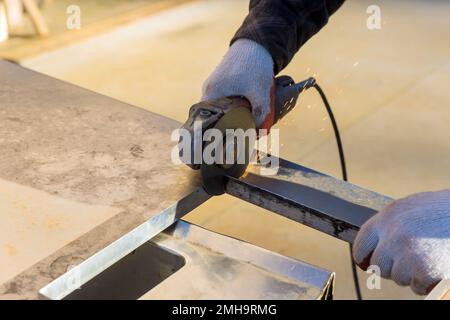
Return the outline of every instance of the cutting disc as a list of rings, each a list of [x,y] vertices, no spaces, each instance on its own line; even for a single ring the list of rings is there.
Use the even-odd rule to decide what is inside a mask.
[[[215,163],[209,164],[203,162],[201,166],[201,171],[204,189],[211,195],[222,195],[225,191],[226,176],[240,177],[245,171],[252,157],[254,146],[254,142],[250,137],[246,135],[243,143],[239,144],[235,144],[234,152],[235,156],[235,163],[231,164],[219,164]],[[225,143],[226,137],[226,129],[241,129],[245,132],[250,129],[255,131],[255,123],[249,109],[245,107],[236,107],[229,111],[215,124],[214,128],[219,130],[222,134],[222,145],[226,153]],[[244,151],[244,161],[237,163],[236,158]],[[216,141],[211,141],[206,143],[205,142],[204,151],[208,145]]]

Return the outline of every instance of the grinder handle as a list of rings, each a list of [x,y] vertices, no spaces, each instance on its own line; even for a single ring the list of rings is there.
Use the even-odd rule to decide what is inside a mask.
[[[275,101],[274,124],[280,120],[293,109],[296,105],[299,95],[302,91],[311,87],[315,85],[316,81],[313,77],[296,84],[294,80],[289,76],[280,76],[275,79]]]

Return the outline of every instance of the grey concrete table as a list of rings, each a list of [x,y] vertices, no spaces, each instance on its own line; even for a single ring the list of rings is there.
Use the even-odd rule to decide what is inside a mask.
[[[182,165],[173,165],[170,156],[175,143],[170,140],[172,131],[181,125],[172,120],[28,70],[14,64],[0,61],[0,299],[36,299],[44,297],[58,299],[70,296],[74,290],[72,280],[76,279],[78,284],[101,283],[118,265],[126,266],[131,253],[140,248],[136,257],[149,254],[162,269],[181,267],[172,254],[147,249],[149,240],[157,235],[156,244],[185,257],[185,265],[177,275],[162,283],[159,290],[149,291],[143,298],[206,298],[210,297],[285,298],[322,298],[330,292],[334,277],[332,273],[277,255],[247,244],[184,224],[164,235],[160,233],[180,217],[210,198],[200,187],[200,180],[194,171]],[[192,277],[181,290],[175,279]],[[244,285],[254,291],[238,290]],[[149,261],[137,259],[144,265]]]

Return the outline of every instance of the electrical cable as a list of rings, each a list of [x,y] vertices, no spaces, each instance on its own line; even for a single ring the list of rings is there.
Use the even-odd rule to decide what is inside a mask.
[[[322,99],[327,111],[330,118],[334,133],[339,154],[340,164],[341,164],[342,178],[344,181],[348,181],[347,171],[345,158],[343,146],[338,126],[333,113],[332,109],[324,92],[318,84],[314,82],[313,86],[318,92]],[[358,276],[356,266],[353,260],[351,261],[353,280],[354,282],[356,295],[358,300],[362,300],[361,290]],[[352,247],[350,243],[350,256],[352,260]]]

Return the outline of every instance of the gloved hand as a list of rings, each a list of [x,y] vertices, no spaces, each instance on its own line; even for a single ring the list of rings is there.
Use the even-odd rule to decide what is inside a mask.
[[[364,224],[358,234],[353,247],[353,254],[355,262],[365,271],[369,265],[377,265],[381,270],[381,277],[393,279],[397,284],[405,286],[409,284],[416,294],[427,294],[439,282],[444,279],[450,278],[450,190],[435,192],[420,193],[395,201]]]
[[[273,121],[273,116],[274,92],[274,81],[273,60],[269,52],[261,45],[251,40],[245,39],[239,39],[233,43],[223,58],[221,62],[203,85],[203,92],[202,101],[211,100],[231,96],[244,96],[250,103],[252,107],[252,112],[257,128],[266,128],[270,127]]]

